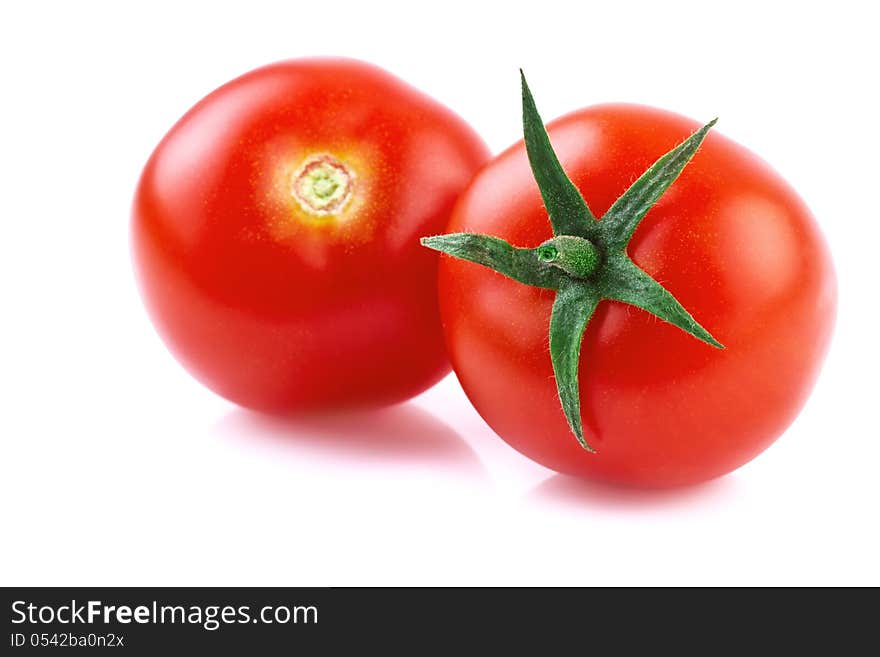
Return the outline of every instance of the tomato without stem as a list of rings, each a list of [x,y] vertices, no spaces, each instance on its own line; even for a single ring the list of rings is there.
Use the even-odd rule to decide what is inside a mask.
[[[419,236],[444,229],[457,196],[489,155],[486,146],[470,127],[440,104],[376,67],[350,60],[316,59],[278,63],[250,72],[213,92],[187,113],[162,140],[143,171],[134,202],[132,231],[135,268],[148,312],[170,349],[192,374],[218,393],[242,405],[271,412],[345,405],[379,405],[403,400],[429,387],[448,371],[436,300],[436,257],[417,245]]]
[[[836,305],[836,283],[827,246],[806,205],[781,177],[751,152],[718,134],[709,134],[698,152],[637,228],[626,250],[632,261],[664,286],[726,349],[719,350],[637,308],[614,301],[601,301],[583,336],[578,374],[584,433],[598,453],[590,453],[577,444],[562,412],[548,346],[548,330],[555,291],[527,286],[472,262],[442,257],[439,286],[444,327],[454,368],[471,402],[498,434],[519,451],[550,468],[565,473],[643,486],[670,486],[697,483],[731,471],[766,449],[793,420],[812,388],[831,335]],[[564,169],[596,217],[601,217],[618,197],[659,158],[693,132],[699,124],[678,115],[641,105],[598,105],[566,116],[548,125],[549,136]],[[519,247],[536,247],[554,236],[522,142],[500,155],[480,172],[459,201],[446,232],[491,234]]]

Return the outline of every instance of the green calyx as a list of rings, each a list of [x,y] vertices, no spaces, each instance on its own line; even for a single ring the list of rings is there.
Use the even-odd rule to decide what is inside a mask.
[[[660,158],[618,198],[598,222],[578,190],[564,172],[551,144],[523,74],[522,93],[524,140],[531,168],[547,210],[554,237],[535,248],[518,248],[497,237],[467,233],[434,236],[421,239],[422,245],[455,257],[483,265],[524,284],[556,290],[549,328],[550,354],[563,412],[577,440],[588,451],[595,452],[583,435],[578,376],[582,335],[601,300],[614,300],[635,306],[652,314],[716,348],[724,347],[685,310],[669,291],[643,271],[628,257],[626,250],[633,233],[648,211],[672,184],[696,152],[715,120],[702,127],[681,144]]]

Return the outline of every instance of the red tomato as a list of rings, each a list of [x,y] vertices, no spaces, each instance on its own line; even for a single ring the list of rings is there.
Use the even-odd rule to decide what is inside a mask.
[[[638,308],[603,300],[585,332],[578,373],[585,435],[598,454],[586,452],[574,438],[561,410],[548,349],[548,327],[555,291],[526,286],[479,265],[443,256],[439,284],[443,322],[453,366],[470,400],[493,429],[518,451],[559,472],[635,485],[668,486],[696,483],[727,473],[753,458],[774,441],[796,416],[813,386],[831,336],[836,306],[836,281],[825,241],[805,204],[780,176],[751,152],[718,134],[711,132],[694,158],[639,226],[627,251],[636,264],[664,285],[726,349],[717,350]],[[680,143],[700,126],[687,118],[648,107],[615,104],[586,108],[551,123],[547,128],[562,165],[597,217],[662,155]],[[519,247],[536,247],[553,234],[522,143],[507,150],[480,172],[459,201],[446,233],[471,232],[498,236]]]
[[[275,64],[253,71],[223,86],[198,103],[166,135],[146,165],[135,197],[132,230],[135,267],[147,309],[168,347],[193,375],[219,394],[242,405],[271,412],[345,405],[380,405],[404,400],[433,384],[448,371],[436,300],[436,257],[418,244],[419,236],[443,231],[457,197],[490,153],[475,132],[448,109],[380,69],[352,60],[310,59]]]

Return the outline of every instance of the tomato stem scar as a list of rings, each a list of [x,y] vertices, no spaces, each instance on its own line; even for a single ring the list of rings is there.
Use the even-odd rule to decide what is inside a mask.
[[[293,175],[291,193],[303,210],[316,216],[326,216],[339,213],[345,206],[351,197],[355,177],[353,171],[331,154],[319,154],[308,157]]]

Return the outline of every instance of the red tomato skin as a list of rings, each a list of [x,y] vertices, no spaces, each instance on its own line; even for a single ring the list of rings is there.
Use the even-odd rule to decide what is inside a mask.
[[[548,327],[554,291],[528,287],[478,265],[443,256],[439,284],[443,322],[453,367],[469,399],[491,427],[513,447],[534,460],[558,472],[617,483],[648,487],[669,487],[699,483],[735,470],[768,447],[795,418],[813,387],[829,343],[836,311],[836,280],[826,242],[805,203],[773,169],[745,148],[713,131],[689,165],[639,226],[627,251],[635,262],[671,291],[705,328],[727,347],[720,352],[639,309],[616,302],[602,301],[584,336],[579,374],[585,433],[599,454],[589,454],[578,445],[567,425],[558,400],[548,348]],[[639,105],[611,104],[588,107],[556,120],[547,128],[564,168],[597,217],[658,158],[700,127],[696,122],[672,113]],[[458,202],[447,232],[478,232],[499,236],[518,246],[534,247],[553,235],[521,142],[498,156],[479,173]]]
[[[464,121],[435,101],[377,67],[346,59],[307,59],[282,62],[252,71],[214,91],[189,111],[166,135],[147,162],[135,194],[131,232],[135,271],[148,312],[165,343],[191,374],[217,393],[241,405],[272,412],[383,405],[405,400],[434,384],[450,370],[440,327],[436,293],[437,258],[417,243],[420,236],[443,231],[457,197],[490,154],[482,140]],[[317,217],[306,212],[292,196],[292,179],[307,158],[328,153],[345,164],[354,175],[352,196],[338,217]]]

